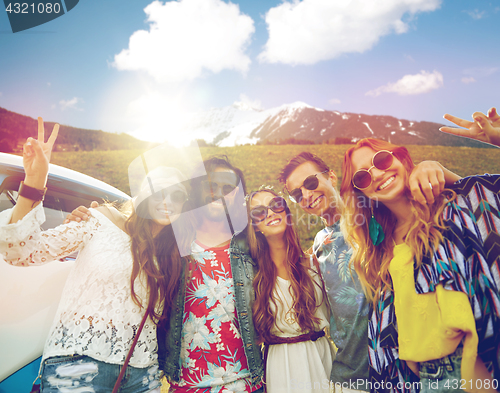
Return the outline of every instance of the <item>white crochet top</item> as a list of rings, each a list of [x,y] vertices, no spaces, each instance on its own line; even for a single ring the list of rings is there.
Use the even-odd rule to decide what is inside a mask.
[[[98,360],[114,364],[123,364],[144,314],[132,300],[130,279],[133,261],[130,249],[130,237],[101,213],[92,208],[89,221],[73,222],[42,232],[39,228],[46,218],[41,203],[21,220],[13,224],[9,224],[12,214],[12,209],[0,212],[0,252],[8,263],[18,266],[42,265],[68,255],[75,251],[79,253],[73,268],[68,276],[55,317],[44,350],[43,359],[74,354],[86,355]],[[131,366],[142,368],[148,367],[157,362],[156,325],[148,318],[141,333],[130,361]],[[146,306],[148,298],[142,280],[137,279],[133,289]]]

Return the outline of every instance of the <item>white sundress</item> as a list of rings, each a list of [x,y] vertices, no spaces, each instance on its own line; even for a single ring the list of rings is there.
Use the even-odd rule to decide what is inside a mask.
[[[321,391],[329,392],[329,379],[334,356],[327,338],[322,337],[315,341],[308,341],[290,344],[277,344],[269,346],[266,368],[267,393],[305,393]],[[304,334],[296,321],[290,323],[286,321],[286,314],[293,302],[289,291],[290,281],[277,276],[273,295],[277,300],[277,309],[271,301],[271,311],[277,315],[275,325],[271,330],[272,334],[279,337],[294,337]],[[318,331],[329,325],[327,303],[322,301],[321,305],[316,309],[315,316],[319,318],[320,322],[315,331]],[[309,272],[317,284],[321,285],[320,276],[310,269]],[[323,300],[322,292],[319,286],[315,285],[316,299]]]

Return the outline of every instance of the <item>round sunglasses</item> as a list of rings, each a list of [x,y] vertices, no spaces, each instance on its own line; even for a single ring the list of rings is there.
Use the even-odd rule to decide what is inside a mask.
[[[316,177],[320,174],[324,174],[330,170],[325,170],[325,171],[306,177],[302,185],[298,188],[293,189],[292,191],[288,192],[290,200],[295,203],[300,203],[303,197],[302,190],[302,186],[306,189],[311,191],[316,189],[319,184],[319,179]]]
[[[285,211],[287,205],[285,199],[281,197],[277,196],[272,198],[268,206],[259,205],[255,207],[250,210],[250,216],[252,220],[255,224],[259,223],[267,218],[268,214],[268,210],[271,209],[275,213],[281,213]]]
[[[355,187],[360,190],[363,190],[367,188],[372,184],[373,180],[372,175],[370,171],[374,168],[381,170],[387,170],[392,166],[394,158],[392,152],[385,150],[381,150],[374,154],[372,158],[372,166],[368,170],[364,169],[360,169],[355,172],[352,179],[352,182]]]

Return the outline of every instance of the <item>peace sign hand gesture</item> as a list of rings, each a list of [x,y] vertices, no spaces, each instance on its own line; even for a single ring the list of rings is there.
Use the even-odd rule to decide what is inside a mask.
[[[59,131],[59,125],[55,124],[52,132],[46,143],[45,140],[44,124],[42,118],[38,116],[38,139],[28,138],[26,143],[23,146],[23,162],[25,173],[25,184],[31,187],[39,189],[44,189],[47,178],[49,165],[52,150]]]
[[[460,136],[467,137],[495,145],[500,147],[500,115],[497,113],[495,108],[491,108],[488,112],[487,116],[480,112],[475,112],[472,116],[474,120],[473,122],[469,121],[447,114],[444,115],[444,118],[465,129],[450,127],[441,127],[440,131]]]

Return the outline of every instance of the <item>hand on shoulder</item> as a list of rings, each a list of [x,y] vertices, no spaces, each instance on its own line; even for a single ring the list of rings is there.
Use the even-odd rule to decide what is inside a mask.
[[[74,221],[78,222],[82,220],[86,221],[90,218],[91,214],[90,209],[85,206],[81,205],[73,210],[72,212],[67,215],[65,221],[64,219],[64,224],[66,224],[72,221]],[[91,203],[90,208],[96,208],[99,206],[98,202],[94,201],[92,202]]]
[[[124,230],[124,225],[126,220],[126,216],[125,216],[117,209],[114,206],[110,205],[101,205],[94,209],[99,212],[105,216],[118,227],[123,230]]]

